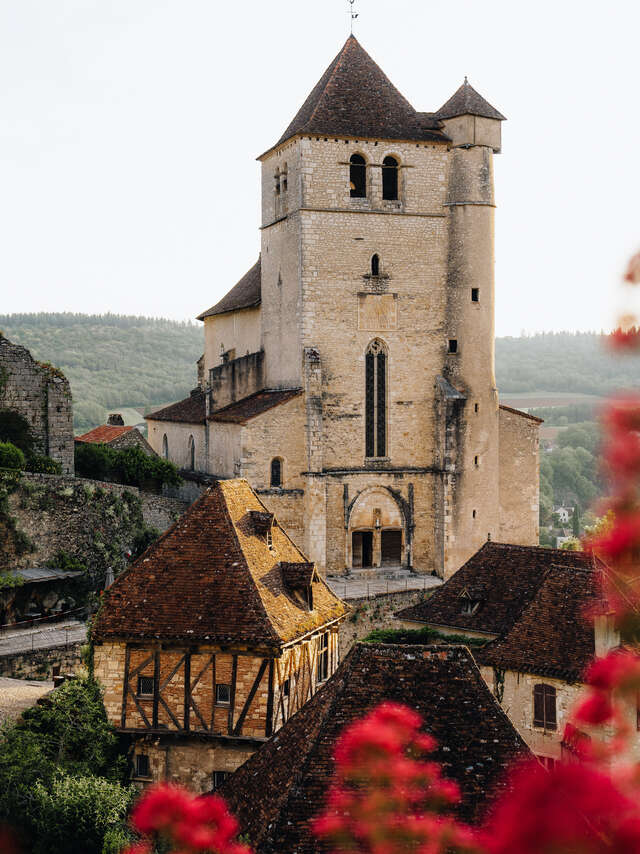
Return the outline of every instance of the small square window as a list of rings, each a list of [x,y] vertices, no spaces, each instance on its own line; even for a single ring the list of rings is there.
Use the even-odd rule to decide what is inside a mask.
[[[137,697],[153,697],[154,693],[154,676],[138,676],[137,691]]]
[[[227,778],[229,776],[229,772],[223,771],[213,771],[213,788],[214,790],[219,788]]]
[[[135,776],[138,777],[148,778],[151,776],[149,758],[147,754],[136,754],[135,759]]]
[[[231,692],[230,685],[226,684],[216,684],[216,704],[225,705],[229,705],[231,698]]]
[[[448,352],[451,353],[457,353],[458,351],[458,343],[457,339],[449,339],[448,346]]]
[[[472,288],[471,291],[471,300],[474,302],[479,302],[479,288]]]

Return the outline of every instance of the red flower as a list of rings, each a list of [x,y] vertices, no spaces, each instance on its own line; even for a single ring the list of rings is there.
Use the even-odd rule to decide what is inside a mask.
[[[640,850],[640,827],[637,804],[619,791],[610,778],[587,765],[560,763],[549,773],[535,759],[518,767],[511,775],[509,789],[496,805],[488,821],[481,831],[481,839],[488,854],[562,854],[570,852],[577,854],[638,854]]]
[[[612,528],[599,537],[592,538],[586,542],[586,547],[590,550],[603,555],[613,561],[618,559],[630,550],[640,547],[640,512],[624,516],[616,516]]]
[[[594,659],[585,672],[585,681],[596,689],[605,690],[640,688],[640,656],[629,650],[613,650],[602,658]]]
[[[595,725],[600,725],[611,720],[613,716],[614,712],[610,697],[608,694],[598,691],[591,694],[581,701],[574,713],[574,717],[577,722]]]

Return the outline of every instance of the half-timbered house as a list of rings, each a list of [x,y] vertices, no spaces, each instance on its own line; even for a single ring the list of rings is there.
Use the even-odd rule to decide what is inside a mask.
[[[93,627],[94,673],[103,685],[106,714],[120,732],[131,735],[134,778],[142,783],[162,779],[185,782],[193,789],[203,791],[218,785],[311,698],[338,666],[338,626],[348,611],[243,479],[217,482],[111,586]]]

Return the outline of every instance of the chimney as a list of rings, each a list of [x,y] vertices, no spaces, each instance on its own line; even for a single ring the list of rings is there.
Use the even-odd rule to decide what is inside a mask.
[[[122,415],[118,413],[113,413],[108,415],[107,425],[116,426],[124,426],[124,421]]]

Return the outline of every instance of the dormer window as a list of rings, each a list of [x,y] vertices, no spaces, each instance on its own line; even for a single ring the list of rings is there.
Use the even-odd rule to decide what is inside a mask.
[[[353,198],[366,198],[366,162],[364,156],[357,154],[353,154],[350,159],[350,196]]]
[[[303,607],[309,610],[313,610],[313,583],[317,581],[317,574],[314,563],[308,562],[281,562],[280,567],[281,567],[283,583],[285,587],[296,602]]]
[[[383,159],[382,174],[382,182],[383,200],[398,200],[398,162],[393,156],[388,156]]]
[[[460,595],[460,613],[463,615],[470,616],[475,614],[478,610],[482,602],[482,597],[479,592],[466,589],[464,589]]]
[[[275,521],[274,514],[264,511],[249,510],[249,514],[255,534],[264,539],[269,549],[273,551],[272,534],[272,528]]]

